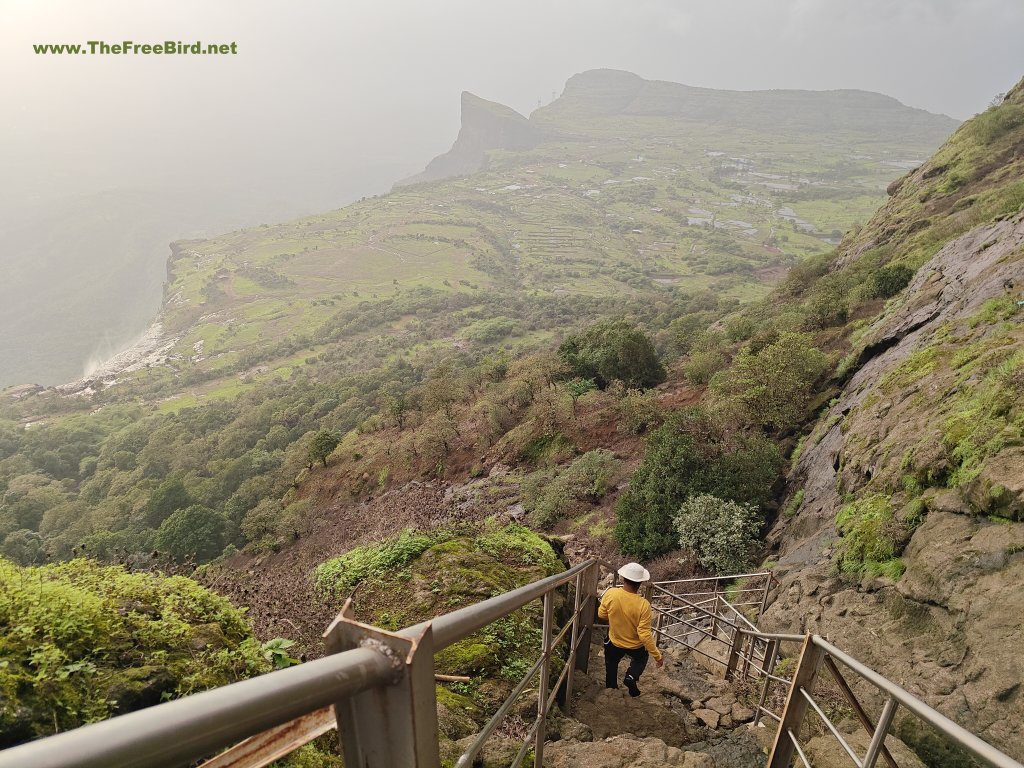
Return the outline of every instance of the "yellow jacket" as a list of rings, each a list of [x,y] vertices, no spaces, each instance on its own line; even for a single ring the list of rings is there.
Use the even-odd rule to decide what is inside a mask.
[[[656,646],[651,629],[651,604],[639,594],[628,592],[620,587],[614,587],[606,591],[601,601],[598,613],[599,618],[609,622],[609,638],[614,645],[620,648],[631,649],[645,647],[657,662],[663,656]]]

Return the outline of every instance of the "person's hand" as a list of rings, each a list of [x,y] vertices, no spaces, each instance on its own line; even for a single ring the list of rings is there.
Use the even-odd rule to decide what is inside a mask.
[[[664,662],[664,658],[663,657],[661,658],[657,658],[655,662],[657,667],[659,668],[663,667]]]

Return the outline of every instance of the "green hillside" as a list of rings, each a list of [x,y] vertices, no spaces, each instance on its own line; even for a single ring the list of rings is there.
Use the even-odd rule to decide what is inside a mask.
[[[79,545],[103,556],[182,544],[160,526],[200,524],[209,532],[203,558],[225,545],[244,545],[243,521],[260,503],[281,505],[305,459],[312,432],[322,428],[346,432],[374,417],[386,402],[427,397],[432,372],[450,366],[502,370],[519,357],[553,347],[571,329],[605,318],[628,317],[655,333],[658,351],[670,361],[690,349],[695,329],[768,294],[792,265],[829,251],[840,232],[867,220],[900,167],[919,164],[935,146],[938,127],[954,122],[859,92],[715,94],[708,121],[680,106],[685,88],[602,71],[572,78],[564,96],[529,120],[547,124],[547,140],[523,150],[488,150],[485,170],[468,176],[410,186],[327,213],[173,245],[161,315],[162,335],[142,351],[100,371],[90,381],[21,399],[4,398],[0,415],[0,547],[24,563],[45,552],[67,558]],[[469,134],[494,147],[508,136],[487,136],[496,121],[526,122],[507,110],[470,99],[459,141]],[[879,128],[861,120],[834,132],[822,132],[823,105],[841,117],[860,110],[865,99],[877,105]],[[749,115],[754,101],[790,115],[770,132],[771,109],[761,126],[722,114]],[[640,96],[607,105],[622,78],[641,85]],[[160,492],[179,484],[187,490],[177,501],[161,501]]]
[[[1021,751],[1018,645],[1024,519],[1020,265],[1024,255],[1024,85],[960,128],[935,152],[942,120],[863,92],[719,94],[601,71],[574,77],[561,99],[528,118],[545,139],[517,149],[473,122],[482,110],[504,127],[527,119],[474,103],[453,153],[468,136],[484,151],[480,169],[469,175],[415,183],[337,211],[173,245],[158,340],[91,380],[58,390],[5,393],[0,408],[0,555],[24,565],[81,555],[143,567],[159,552],[203,580],[249,610],[257,638],[290,637],[303,655],[320,653],[320,634],[342,598],[362,583],[360,617],[393,627],[466,600],[482,576],[504,586],[558,567],[551,555],[642,558],[659,578],[773,566],[783,583],[764,619],[769,628],[821,630],[893,679],[914,679],[914,693],[1013,754]],[[476,713],[503,674],[494,651],[533,635],[525,623],[486,639],[447,668],[485,669],[492,679],[448,702]],[[898,722],[900,736],[927,758],[930,743]],[[444,589],[431,587],[439,563],[447,576]]]

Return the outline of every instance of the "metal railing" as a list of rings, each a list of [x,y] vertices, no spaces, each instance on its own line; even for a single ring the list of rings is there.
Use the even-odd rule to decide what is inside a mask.
[[[363,768],[440,768],[433,654],[539,599],[544,607],[541,654],[456,764],[461,768],[471,765],[489,736],[503,723],[517,700],[536,679],[537,715],[511,768],[517,768],[532,747],[534,768],[542,766],[547,716],[561,691],[567,708],[572,700],[573,669],[587,670],[599,579],[605,563],[590,559],[563,572],[395,633],[354,621],[351,600],[324,634],[329,655],[317,660],[100,722],[0,752],[0,768],[157,768],[189,764],[229,747],[205,763],[206,768],[254,768],[264,766],[337,726],[346,764]],[[555,592],[572,585],[572,610],[561,628],[555,626]],[[551,683],[552,662],[556,657],[565,660],[559,676]]]
[[[762,633],[753,623],[763,611],[775,579],[768,573],[651,583],[647,589],[656,619],[654,631],[658,642],[671,641],[720,665],[726,679],[762,681],[753,723],[760,724],[765,715],[778,725],[767,768],[788,768],[796,758],[804,768],[812,768],[799,737],[808,709],[814,713],[827,733],[837,739],[855,768],[873,768],[881,757],[890,768],[899,767],[884,743],[900,706],[981,761],[998,768],[1020,768],[1024,766],[922,702],[903,689],[817,635]],[[869,743],[864,755],[860,755],[813,694],[822,669],[827,670],[840,694],[868,735]],[[842,668],[854,674],[860,684],[873,687],[883,700],[878,717],[873,719],[843,674]],[[783,643],[801,644],[791,657],[797,661],[791,678],[779,673],[778,663]],[[787,690],[783,704],[777,712],[769,706],[772,690],[784,685]],[[758,579],[765,580],[757,586],[750,586]],[[729,595],[738,598],[736,603],[729,601]]]
[[[536,681],[537,713],[510,768],[518,768],[532,748],[535,768],[543,765],[546,720],[561,692],[567,709],[572,701],[573,669],[586,672],[601,569],[609,565],[592,559],[564,572],[398,632],[389,632],[353,620],[350,600],[325,633],[328,657],[153,707],[0,752],[0,768],[151,768],[189,764],[230,746],[204,764],[205,768],[253,768],[264,766],[337,727],[346,764],[366,768],[440,768],[433,654],[539,599],[543,607],[542,647],[537,659],[455,764],[461,768],[470,767],[488,738],[504,723],[516,701]],[[770,573],[743,574],[738,584],[722,585],[738,577],[653,583],[646,588],[657,618],[655,632],[658,642],[676,642],[720,665],[726,678],[761,680],[755,723],[766,716],[778,724],[767,768],[788,768],[796,758],[807,768],[811,765],[799,738],[809,709],[840,744],[856,768],[874,768],[879,758],[898,768],[884,742],[900,706],[979,759],[997,768],[1024,768],[1020,764],[817,635],[761,633],[754,623],[765,607],[773,581]],[[822,669],[826,669],[868,735],[869,743],[862,757],[831,719],[814,692]],[[873,687],[884,700],[877,718],[872,718],[840,670],[855,674],[859,685]],[[782,643],[800,643],[792,678],[778,673]],[[572,608],[560,629],[555,624],[555,592],[571,586]],[[776,713],[770,705],[771,691],[786,685],[785,703]],[[563,668],[552,683],[552,662],[564,659]]]

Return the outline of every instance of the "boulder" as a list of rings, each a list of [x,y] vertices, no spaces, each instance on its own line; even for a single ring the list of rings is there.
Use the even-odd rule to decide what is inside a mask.
[[[709,755],[686,751],[667,745],[658,738],[640,739],[624,735],[590,743],[568,742],[556,742],[545,746],[544,765],[549,768],[715,768],[715,762]]]
[[[698,709],[693,712],[694,716],[710,729],[714,729],[718,727],[720,719],[719,713],[710,709]]]

